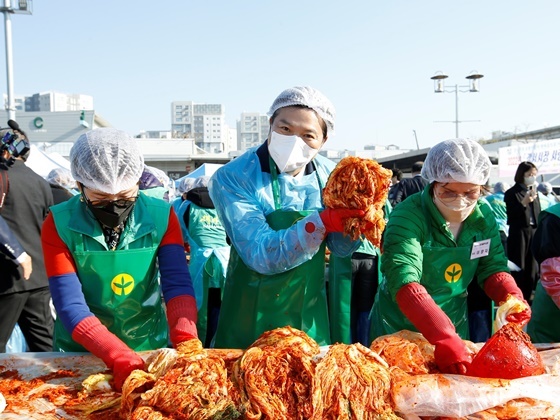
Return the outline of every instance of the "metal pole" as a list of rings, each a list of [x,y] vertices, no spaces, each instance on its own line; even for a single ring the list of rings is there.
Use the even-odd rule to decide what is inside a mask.
[[[456,138],[459,138],[459,120],[458,101],[458,86],[459,85],[455,84],[455,120],[456,128],[455,132]]]
[[[7,84],[7,92],[8,104],[7,102],[8,119],[15,120],[15,102],[13,84],[13,67],[12,44],[11,22],[10,9],[10,0],[4,0],[5,11],[3,11],[5,24],[5,38],[6,60]]]

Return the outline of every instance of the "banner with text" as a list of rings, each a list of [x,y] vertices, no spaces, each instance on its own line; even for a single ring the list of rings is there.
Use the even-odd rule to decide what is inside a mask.
[[[538,169],[539,174],[547,174],[560,173],[560,139],[552,139],[554,140],[539,141],[523,144],[518,144],[513,146],[505,147],[499,149],[499,177],[514,177],[516,171],[519,164],[524,161],[531,161]]]

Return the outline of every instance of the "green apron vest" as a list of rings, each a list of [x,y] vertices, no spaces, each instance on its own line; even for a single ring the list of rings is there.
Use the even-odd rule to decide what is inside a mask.
[[[560,341],[560,323],[555,320],[559,320],[560,309],[546,292],[542,286],[540,279],[536,287],[534,299],[532,305],[532,312],[531,319],[527,327],[527,331],[533,342],[538,343],[547,343]],[[539,219],[543,217],[546,212],[560,218],[560,203],[547,208],[541,212]]]
[[[339,257],[332,255],[329,260],[328,303],[330,324],[330,332],[332,343],[339,343],[352,344],[351,312],[352,292],[353,283],[352,280],[352,257]],[[360,246],[355,252],[360,252],[372,255],[378,255],[379,251],[371,242],[364,240]]]
[[[198,335],[204,344],[207,333],[208,310],[208,288],[219,288],[223,290],[225,257],[223,250],[229,248],[226,239],[226,234],[215,209],[201,207],[191,202],[189,208],[189,223],[188,227],[189,243],[191,247],[189,269],[194,288],[198,311],[197,324]],[[219,259],[214,250],[218,252],[222,251]]]
[[[239,256],[234,247],[232,247],[227,273],[222,305],[215,340],[215,348],[247,348],[264,332],[289,325],[305,332],[320,345],[330,344],[328,315],[327,309],[324,274],[325,268],[325,242],[311,260],[283,273],[268,275],[258,273],[247,267]],[[265,218],[273,230],[286,229],[302,218],[312,213],[311,211],[282,211],[275,163],[270,158],[270,163],[275,210]]]
[[[169,206],[154,206],[147,200],[160,200],[152,198],[144,198],[141,194],[129,218],[116,251],[108,250],[100,226],[83,203],[76,197],[63,204],[51,208],[58,233],[69,249],[73,257],[84,296],[90,310],[109,330],[135,351],[150,350],[168,346],[168,329],[158,281],[158,272],[156,260],[158,247],[166,230],[169,216]],[[72,340],[71,335],[57,318],[55,323],[54,346],[55,351],[86,351],[82,346]]]
[[[448,247],[433,244],[430,218],[427,210],[423,208],[428,227],[428,240],[422,247],[423,261],[421,283],[435,302],[447,315],[454,325],[459,336],[468,340],[467,291],[467,287],[474,277],[478,266],[478,259],[470,259],[472,246]],[[392,299],[387,286],[387,279],[383,278],[372,309],[371,338],[373,339],[382,335],[391,334],[404,329],[417,331],[413,324],[408,320],[399,308],[397,302]]]

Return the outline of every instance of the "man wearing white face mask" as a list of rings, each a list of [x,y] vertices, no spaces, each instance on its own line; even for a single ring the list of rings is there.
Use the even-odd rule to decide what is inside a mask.
[[[472,357],[462,340],[468,338],[467,287],[476,276],[483,290],[498,305],[510,298],[519,301],[522,311],[507,313],[508,321],[524,324],[530,319],[530,308],[523,300],[523,296],[509,272],[496,221],[489,204],[479,199],[482,187],[488,180],[492,164],[484,150],[477,142],[461,139],[454,139],[439,143],[429,150],[421,174],[429,183],[421,193],[413,195],[393,209],[384,233],[384,251],[381,257],[381,269],[383,276],[372,310],[372,338],[406,329],[421,332],[427,340],[435,346],[435,360],[442,373],[466,374]]]
[[[322,191],[335,164],[317,153],[334,129],[335,108],[322,93],[310,87],[295,87],[284,91],[276,99],[270,109],[270,130],[268,140],[260,146],[250,150],[218,170],[211,179],[208,187],[211,198],[232,245],[223,298],[214,346],[220,348],[247,348],[262,332],[288,325],[303,330],[322,345],[330,343],[324,272],[326,244],[335,255],[344,256],[352,254],[361,243],[343,235],[343,222],[346,218],[364,216],[363,211],[346,209],[323,209]]]

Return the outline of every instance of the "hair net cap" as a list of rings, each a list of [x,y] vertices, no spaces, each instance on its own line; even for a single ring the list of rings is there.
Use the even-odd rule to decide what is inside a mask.
[[[505,193],[510,187],[511,186],[507,183],[503,182],[496,182],[494,185],[494,193]]]
[[[468,183],[480,185],[485,185],[489,179],[491,167],[491,162],[486,152],[480,144],[474,141],[466,139],[451,139],[439,143],[430,149],[424,162],[421,174],[423,178],[427,179],[430,183],[435,182],[447,183],[451,182]]]
[[[98,128],[81,135],[70,150],[71,171],[76,181],[81,183],[88,188],[94,189],[109,194],[115,194],[131,188],[138,183],[144,168],[144,160],[137,141],[128,134],[123,131],[112,128]]]
[[[140,178],[139,189],[142,190],[159,187],[168,187],[169,183],[169,177],[161,170],[157,168],[151,166],[145,165],[142,174]]]
[[[74,180],[70,171],[64,168],[53,168],[48,174],[46,179],[49,184],[60,186],[69,189],[75,188],[76,186],[75,180]]]
[[[326,123],[329,134],[334,131],[335,116],[336,112],[334,107],[330,100],[319,91],[311,87],[299,87],[299,86],[284,90],[275,100],[269,110],[269,116],[271,116],[280,108],[298,105],[306,106],[314,110]]]
[[[209,182],[210,178],[209,176],[201,176],[195,179],[194,187],[193,188],[207,187]]]
[[[196,178],[189,177],[185,177],[178,183],[177,187],[177,191],[181,194],[185,193],[193,189],[195,184]]]

